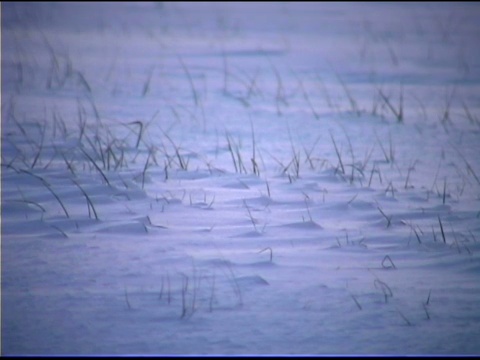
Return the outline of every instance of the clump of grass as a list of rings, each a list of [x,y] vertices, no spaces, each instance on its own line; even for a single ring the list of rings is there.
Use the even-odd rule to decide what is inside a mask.
[[[162,130],[162,132],[167,139],[173,147],[175,152],[175,156],[178,162],[178,164],[182,170],[188,170],[189,161],[184,159],[186,158],[181,154],[180,148],[165,131]],[[167,153],[166,149],[164,153]],[[169,164],[171,163],[170,161]]]
[[[345,166],[350,166],[351,170],[350,179],[350,183],[353,184],[355,171],[356,169],[360,174],[363,178],[363,170],[361,166],[357,166],[355,161],[355,157],[352,144],[349,136],[347,132],[343,126],[342,125],[342,129],[345,135],[349,147],[349,151],[351,156],[351,164],[345,164]]]
[[[228,132],[227,131],[225,135],[227,140],[228,145],[228,149],[231,155],[232,160],[235,170],[236,173],[247,173],[247,171],[243,163],[239,145],[238,146],[230,136]]]
[[[85,151],[83,147],[79,147],[82,152],[97,170],[105,181],[108,186],[112,186],[111,185],[106,175],[105,174],[92,157]]]
[[[377,206],[377,208],[380,212],[385,218],[387,221],[387,226],[386,224],[387,229],[391,224],[391,221],[393,216],[387,216],[381,208],[380,206]]]
[[[387,152],[375,131],[375,135],[380,146],[386,162],[392,164],[394,163],[395,159],[395,153],[392,141],[391,133],[389,133],[389,151]]]
[[[392,112],[399,123],[403,122],[404,118],[403,117],[403,86],[402,86],[400,91],[399,102],[398,108],[395,108],[392,104],[387,96],[383,93],[381,89],[378,89],[378,92],[382,99],[390,110]]]

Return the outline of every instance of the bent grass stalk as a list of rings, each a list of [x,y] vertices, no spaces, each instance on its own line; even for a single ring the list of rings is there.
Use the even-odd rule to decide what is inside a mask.
[[[80,147],[80,149],[82,152],[87,158],[94,166],[101,175],[109,187],[111,185],[108,179],[104,173],[101,169],[96,163],[94,159],[82,148],[84,147]]]
[[[50,226],[58,231],[66,238],[68,238],[68,235],[61,229],[57,226],[52,224],[50,224]]]
[[[272,262],[273,258],[273,251],[271,247],[267,247],[263,249],[258,252],[258,253],[262,253],[268,250],[270,253],[270,262]]]
[[[376,289],[380,288],[382,291],[384,295],[385,303],[387,303],[389,297],[393,297],[393,293],[389,286],[384,282],[378,279],[375,279],[374,281],[374,285]]]
[[[137,139],[136,143],[135,148],[138,149],[143,133],[144,127],[143,123],[141,121],[137,120],[137,121],[130,122],[129,125],[138,125],[139,127],[138,136],[137,134]]]
[[[29,171],[24,169],[20,169],[20,171],[28,174],[40,180],[42,183],[49,191],[55,198],[62,208],[67,218],[71,218],[66,208],[63,203],[59,197],[53,190],[48,182],[43,178],[37,175],[36,175]]]
[[[386,255],[382,261],[382,263],[381,264],[384,269],[396,269],[396,267],[389,255]],[[391,265],[388,265],[389,264]]]
[[[46,209],[38,203],[33,201],[28,200],[24,198],[20,200],[15,199],[7,200],[9,202],[16,202],[23,203],[36,206],[37,207],[44,213],[46,212]]]
[[[71,179],[74,184],[79,188],[86,199],[87,203],[88,210],[89,214],[89,217],[91,217],[91,210],[89,209],[92,209],[94,215],[96,220],[99,220],[97,213],[93,204],[93,203],[88,195],[78,182],[73,179]]]

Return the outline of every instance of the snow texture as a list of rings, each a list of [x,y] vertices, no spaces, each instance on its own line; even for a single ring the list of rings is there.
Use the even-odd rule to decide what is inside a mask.
[[[1,355],[273,355],[383,354],[396,355],[480,354],[480,46],[479,3],[27,3],[2,2],[1,9],[2,30],[1,215]]]

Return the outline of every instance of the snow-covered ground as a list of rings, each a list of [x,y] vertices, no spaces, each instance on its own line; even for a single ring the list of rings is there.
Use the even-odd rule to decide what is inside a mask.
[[[1,354],[49,354],[480,354],[480,34],[480,4],[444,3],[282,3],[2,3],[1,292]]]

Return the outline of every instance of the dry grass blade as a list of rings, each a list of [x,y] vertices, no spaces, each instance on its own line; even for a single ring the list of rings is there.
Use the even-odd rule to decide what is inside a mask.
[[[358,108],[357,104],[350,91],[346,84],[343,80],[339,75],[340,74],[336,73],[337,78],[341,85],[350,103],[351,111],[357,115],[358,116],[362,115],[361,114],[360,110]]]
[[[270,262],[272,262],[273,258],[273,249],[272,251],[271,247],[267,247],[263,249],[258,252],[258,253],[262,253],[268,250],[270,253]]]
[[[355,295],[351,294],[350,295],[354,301],[359,310],[362,310],[362,307],[358,301]]]
[[[378,89],[379,94],[387,106],[395,116],[396,117],[398,122],[403,122],[403,87],[401,88],[400,99],[399,108],[398,110],[393,107],[388,98],[381,90],[382,89]]]
[[[146,172],[148,168],[150,157],[151,153],[149,151],[149,153],[146,160],[143,171],[142,172],[142,189],[144,189],[145,179]]]
[[[132,309],[132,307],[129,301],[128,294],[126,287],[125,288],[125,292],[124,290],[126,305],[127,305],[127,309],[130,310]]]
[[[251,222],[254,228],[255,232],[258,232],[256,225],[256,221],[253,217],[251,213],[250,209],[247,204],[245,200],[243,200],[244,205],[246,208]]]
[[[440,227],[443,240],[446,245],[446,239],[442,223],[439,215],[438,218],[438,219]]]
[[[405,321],[408,326],[412,326],[412,324],[405,316],[401,311],[397,310],[400,315],[404,321]]]
[[[193,99],[194,97],[195,106],[197,106],[198,108],[199,102],[198,95],[194,85],[194,83],[190,73],[188,69],[180,56],[179,57],[179,62],[180,62],[185,73],[188,79],[192,93]]]
[[[377,207],[377,208],[380,212],[385,218],[387,221],[387,227],[386,225],[387,229],[391,224],[391,222],[392,216],[387,216],[382,209],[378,206]]]
[[[94,166],[101,175],[109,187],[111,185],[108,179],[104,173],[101,169],[96,163],[94,159],[82,148],[84,147],[80,147],[80,149],[82,152],[87,158]]]
[[[343,174],[345,174],[345,169],[342,160],[341,155],[338,149],[337,145],[333,136],[331,132],[330,131],[330,136],[332,140],[335,150],[340,166]]]
[[[260,174],[260,173],[256,159],[256,146],[254,128],[252,120],[251,122],[252,140],[252,146],[253,148],[252,153],[252,158],[251,158],[253,169],[253,173],[257,176],[261,175]]]
[[[187,313],[186,296],[188,290],[188,286],[189,280],[188,276],[182,273],[182,291],[181,289],[182,297],[182,309],[181,318],[184,318]]]
[[[151,80],[154,72],[155,66],[152,66],[149,71],[148,74],[147,78],[144,84],[142,92],[142,97],[145,97],[148,92],[149,92]]]
[[[382,265],[383,268],[388,269],[396,269],[396,267],[389,255],[386,255],[382,261],[381,265]],[[387,264],[389,263],[390,265]]]
[[[59,197],[53,190],[51,187],[51,186],[45,179],[41,177],[36,175],[29,171],[24,169],[20,169],[20,171],[28,174],[40,180],[42,183],[49,191],[55,198],[62,208],[67,218],[70,218],[70,216],[66,208],[63,203]]]
[[[378,279],[377,278],[374,282],[375,289],[376,288],[380,288],[382,291],[384,295],[385,301],[385,303],[387,303],[389,297],[393,297],[393,293],[389,286],[384,282]]]
[[[89,213],[89,217],[91,217],[91,213],[90,209],[92,209],[93,212],[96,220],[99,220],[97,213],[93,204],[90,198],[83,188],[82,188],[78,182],[73,179],[71,179],[74,184],[79,188],[86,199]]]
[[[136,143],[135,148],[138,149],[143,133],[144,127],[142,122],[140,121],[134,121],[128,124],[137,125],[139,126],[138,136],[137,134],[137,139]]]

